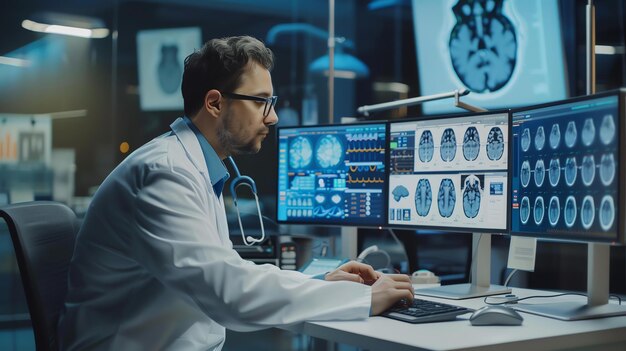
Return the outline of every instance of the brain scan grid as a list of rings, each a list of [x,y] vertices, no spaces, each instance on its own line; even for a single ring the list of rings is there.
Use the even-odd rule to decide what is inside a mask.
[[[346,225],[371,225],[378,226],[384,224],[384,192],[386,188],[385,163],[386,128],[385,124],[347,125],[283,128],[279,129],[279,175],[278,220],[284,222],[312,223]],[[406,188],[398,187],[389,195],[399,199],[409,196],[409,192]]]
[[[546,107],[514,112],[512,122],[512,218],[511,229],[514,234],[526,233],[552,237],[611,238],[617,235],[616,207],[618,203],[617,173],[619,169],[618,120],[619,122],[618,98],[617,94],[551,104]]]
[[[464,229],[507,229],[506,221],[508,149],[508,114],[502,113],[476,116],[456,117],[442,117],[431,120],[392,122],[390,126],[389,151],[389,204],[388,223],[398,225],[459,228]]]

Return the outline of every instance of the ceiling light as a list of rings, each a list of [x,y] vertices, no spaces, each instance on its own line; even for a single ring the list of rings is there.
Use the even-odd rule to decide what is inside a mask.
[[[33,15],[30,19],[26,19],[22,21],[22,27],[28,30],[37,32],[58,34],[86,38],[103,38],[108,36],[109,31],[101,20],[96,18],[55,13],[46,12]]]

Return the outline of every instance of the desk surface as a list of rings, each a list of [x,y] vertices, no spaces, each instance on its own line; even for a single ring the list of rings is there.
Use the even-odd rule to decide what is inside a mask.
[[[469,319],[470,314],[459,316],[456,321],[435,323],[411,324],[382,317],[372,317],[363,321],[325,322],[306,322],[290,328],[289,330],[336,342],[354,345],[371,350],[502,350],[510,351],[525,350],[583,349],[626,350],[626,316],[578,321],[562,321],[526,313],[522,313],[525,322],[520,326],[471,326]],[[477,309],[485,305],[482,298],[462,300],[448,300],[419,296],[419,298]],[[534,303],[573,301],[586,301],[586,298],[579,296],[567,296],[557,298],[528,300]],[[551,292],[514,288],[513,293],[520,297],[532,295],[547,295]]]

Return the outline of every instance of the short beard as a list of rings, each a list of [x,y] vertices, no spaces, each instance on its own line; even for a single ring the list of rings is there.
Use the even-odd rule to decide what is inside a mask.
[[[232,115],[229,113],[223,116],[222,123],[218,128],[217,133],[218,141],[227,154],[232,155],[236,155],[255,154],[260,151],[255,142],[254,138],[247,143],[239,141],[231,130],[232,129],[231,122]]]

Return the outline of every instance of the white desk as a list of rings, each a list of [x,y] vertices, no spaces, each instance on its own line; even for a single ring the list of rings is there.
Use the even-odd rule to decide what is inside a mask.
[[[479,327],[471,326],[468,320],[470,314],[459,316],[456,321],[418,324],[411,324],[382,317],[372,317],[364,321],[328,322],[307,322],[288,328],[288,330],[335,342],[353,345],[373,351],[406,350],[502,350],[506,351],[527,350],[558,350],[567,349],[612,351],[613,350],[626,350],[626,316],[580,321],[564,321],[523,313],[524,321],[521,326],[485,326]],[[482,298],[463,300],[448,300],[417,296],[419,298],[477,309],[485,305]],[[574,296],[556,298],[526,300],[530,303],[552,302],[578,300],[583,301],[587,298]],[[551,292],[514,288],[513,293],[520,297],[532,295],[547,295]]]

